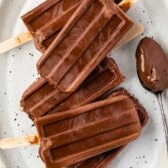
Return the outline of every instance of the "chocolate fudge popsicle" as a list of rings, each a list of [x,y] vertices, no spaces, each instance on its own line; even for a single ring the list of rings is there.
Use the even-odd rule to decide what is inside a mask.
[[[36,47],[42,52],[44,52],[51,43],[56,36],[57,34],[62,28],[68,20],[72,15],[79,5],[83,0],[46,0],[46,1],[34,9],[22,16],[22,20],[23,20],[26,26],[33,37]]]
[[[47,0],[41,4],[24,15],[23,14],[22,19],[32,36],[36,46],[38,50],[40,50],[43,54],[45,51],[52,42],[62,28],[71,16],[75,11],[79,5],[83,0]],[[120,7],[124,12],[128,11],[131,6],[131,4],[127,3],[129,4],[120,5]],[[118,2],[114,2],[118,4],[122,2],[120,1]]]
[[[45,115],[52,114],[53,112],[66,110],[67,109],[72,108],[89,103],[96,99],[105,93],[109,91],[120,84],[122,81],[123,83],[124,78],[120,72],[117,65],[116,64],[111,58],[106,57],[100,64],[90,75],[85,81],[81,87],[73,93],[64,93],[59,91],[50,85],[48,83],[44,78],[40,78],[29,87],[25,92],[22,97],[21,104],[23,111],[27,112],[32,119],[35,118]]]
[[[111,0],[87,0],[82,2],[82,3],[72,16],[64,27],[60,32],[48,49],[38,62],[38,72],[44,77],[52,84],[60,90],[64,92],[68,92],[73,91],[82,83],[91,72],[103,59],[108,53],[125,34],[129,30],[132,25],[132,21],[126,16],[116,4],[111,2]]]
[[[61,113],[56,113],[52,115],[45,116],[35,120],[35,124],[37,128],[39,136],[41,139],[41,143],[40,154],[42,158],[45,162],[47,168],[50,168],[54,166],[63,167],[71,165],[78,162],[92,157],[115,148],[128,144],[131,141],[136,139],[140,135],[141,129],[141,125],[136,107],[134,102],[129,96],[123,95],[116,95],[118,96],[108,98],[94,103],[89,104],[73,109],[65,111]]]

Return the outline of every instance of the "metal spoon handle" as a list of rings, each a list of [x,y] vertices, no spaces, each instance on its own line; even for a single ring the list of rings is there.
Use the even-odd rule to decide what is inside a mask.
[[[167,156],[168,154],[168,122],[165,111],[163,104],[162,95],[164,93],[161,93],[157,94],[157,96],[160,108],[162,117],[162,119],[164,127],[166,141],[167,149]]]

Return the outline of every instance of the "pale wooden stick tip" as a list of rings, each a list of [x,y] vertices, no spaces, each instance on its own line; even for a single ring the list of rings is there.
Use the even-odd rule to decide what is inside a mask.
[[[27,32],[19,34],[17,37],[14,38],[17,40],[18,44],[22,44],[28,41],[32,40],[32,36],[31,36],[30,32]]]
[[[120,6],[124,6],[125,4],[129,4],[130,8],[131,7],[139,0],[122,0],[119,4]]]
[[[2,54],[10,50],[11,49],[12,49],[21,45],[31,40],[32,40],[32,36],[31,36],[30,32],[27,32],[19,34],[17,37],[14,37],[10,39],[0,43],[0,54]]]
[[[40,139],[39,139],[38,135],[34,135],[30,136],[25,136],[21,137],[9,138],[0,140],[0,148],[3,149],[8,149],[15,148],[19,147],[26,146],[36,145],[40,143]]]

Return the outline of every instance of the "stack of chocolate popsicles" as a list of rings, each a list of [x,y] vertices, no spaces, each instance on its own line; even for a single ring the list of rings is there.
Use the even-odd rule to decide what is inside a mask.
[[[120,90],[115,92],[108,97],[102,100],[95,100],[120,84],[124,79],[117,66],[114,60],[106,57],[109,52],[129,40],[129,36],[134,24],[119,7],[111,0],[74,0],[70,1],[66,0],[49,0],[22,17],[33,37],[37,47],[43,54],[38,62],[37,69],[41,76],[24,92],[21,102],[24,111],[33,119],[36,126],[40,140],[40,155],[45,163],[47,168],[60,167],[104,167],[114,158],[121,149],[131,141],[136,139],[140,135],[141,129],[147,119],[147,114],[142,106],[124,90]],[[49,20],[46,25],[46,19]]]

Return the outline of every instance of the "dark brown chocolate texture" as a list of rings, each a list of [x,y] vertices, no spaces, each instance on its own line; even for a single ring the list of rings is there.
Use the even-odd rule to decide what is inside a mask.
[[[148,116],[147,112],[143,106],[141,104],[138,99],[137,99],[129,93],[126,89],[122,88],[119,89],[114,91],[109,97],[115,96],[118,95],[126,95],[130,97],[134,102],[137,110],[138,112],[139,117],[141,122],[142,127],[144,127],[146,124],[148,120]]]
[[[107,168],[108,165],[114,160],[124,147],[119,147],[121,148],[114,149],[105,153],[99,155],[86,160],[78,163],[74,165],[70,166],[67,167],[70,168]]]
[[[121,93],[119,94],[113,95],[103,100],[73,109],[52,115],[50,115],[40,118],[35,121],[39,135],[41,139],[41,144],[40,153],[42,157],[46,164],[46,167],[49,168],[56,166],[61,167],[68,166],[72,164],[92,157],[102,153],[121,146],[126,145],[131,141],[137,138],[141,131],[141,126],[140,121],[138,115],[138,110],[134,100],[127,95]]]
[[[160,46],[156,41],[151,38],[145,37],[145,38],[141,40],[137,48],[136,55],[136,60],[138,76],[139,76],[140,80],[144,87],[155,93],[160,92],[167,88],[168,88],[168,60],[164,52]]]
[[[41,116],[51,114],[58,111],[62,111],[67,109],[76,107],[85,104],[89,103],[93,101],[104,94],[120,84],[122,81],[123,83],[124,78],[120,72],[118,67],[114,60],[111,59],[106,57],[97,67],[77,90],[73,93],[64,93],[59,91],[50,85],[48,83],[44,78],[40,78],[29,87],[24,93],[22,97],[21,104],[22,107],[25,112],[33,119],[33,118],[37,118]]]
[[[46,50],[58,33],[76,10],[79,5],[83,0],[46,0],[45,2],[40,5],[29,12],[22,16],[22,19],[33,37],[36,46],[42,53]]]
[[[118,155],[125,147],[125,146],[118,148],[105,153],[99,155],[90,159],[88,159],[84,161],[68,167],[69,168],[106,168],[109,164],[113,162],[113,161]],[[110,96],[111,97],[118,95],[126,95],[130,97],[134,102],[140,119],[142,128],[145,126],[148,120],[148,115],[145,109],[136,98],[131,95],[126,89],[122,88],[113,92]]]
[[[91,72],[116,45],[128,31],[132,27],[133,23],[124,13],[119,7],[110,0],[86,0],[81,3],[78,9],[69,20],[56,38],[40,59],[37,64],[37,68],[40,75],[44,77],[48,82],[56,87],[63,92],[70,92],[75,90],[86,78]]]
[[[76,10],[79,5],[83,0],[46,0],[46,1],[22,16],[22,19],[32,36],[37,49],[44,53],[46,49],[50,46],[54,39],[65,24]],[[128,3],[119,7],[126,13],[130,7]],[[118,4],[122,1],[120,0],[116,1],[114,2]]]

